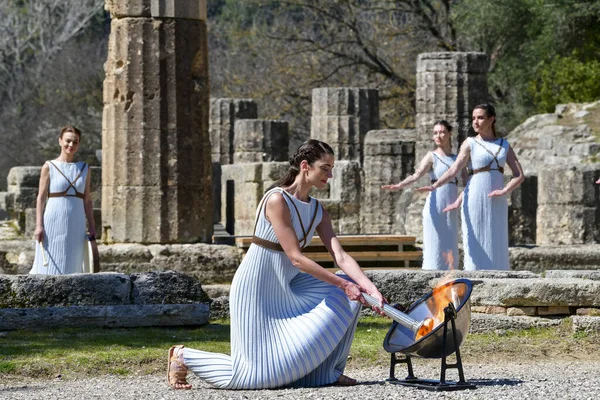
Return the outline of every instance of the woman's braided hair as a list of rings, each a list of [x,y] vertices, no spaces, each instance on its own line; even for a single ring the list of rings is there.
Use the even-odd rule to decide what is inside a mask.
[[[300,171],[300,165],[303,160],[306,160],[310,166],[319,159],[328,154],[334,156],[334,151],[327,143],[314,139],[309,139],[301,145],[289,159],[290,167],[285,175],[271,186],[268,190],[270,190],[276,187],[286,187],[291,185]]]

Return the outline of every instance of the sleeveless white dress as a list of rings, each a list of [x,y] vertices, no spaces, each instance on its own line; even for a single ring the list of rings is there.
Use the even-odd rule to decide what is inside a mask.
[[[287,386],[318,386],[335,383],[344,370],[360,311],[360,303],[350,301],[342,290],[302,272],[294,266],[284,252],[269,249],[252,243],[234,277],[230,293],[231,355],[220,354],[185,348],[183,354],[185,365],[200,378],[221,389],[260,389]],[[261,206],[272,193],[279,192],[285,198],[291,213],[293,225],[301,245],[305,243],[301,239],[306,235],[306,244],[310,242],[316,227],[322,219],[322,208],[315,198],[307,203],[300,201],[278,187],[264,194]],[[279,243],[270,223],[265,216],[264,208],[258,207],[255,236],[271,242]]]
[[[86,219],[83,199],[75,195],[83,196],[89,168],[85,162],[68,163],[54,160],[49,162],[49,175],[50,179],[48,193],[63,193],[67,196],[53,197],[48,197],[43,216],[44,232],[43,245],[48,266],[43,266],[43,259],[39,245],[35,245],[36,249],[34,261],[30,274],[62,275],[83,272],[84,245],[86,240]]]
[[[454,178],[452,181],[438,188],[428,194],[422,215],[423,219],[423,259],[422,268],[428,270],[438,270],[457,269],[459,257],[458,252],[458,210],[443,212],[444,208],[456,201],[458,194],[458,179]],[[450,167],[456,160],[456,155],[448,156],[431,152],[433,164],[430,176],[432,183],[438,180]]]
[[[473,174],[470,178],[465,188],[461,212],[464,253],[464,270],[509,270],[508,235],[508,208],[506,196],[489,198],[488,193],[504,187],[503,173],[499,171],[498,167],[504,168],[509,147],[508,142],[502,138],[492,141],[485,141],[474,138],[467,138],[471,153],[470,168],[475,170],[489,166],[492,170]]]

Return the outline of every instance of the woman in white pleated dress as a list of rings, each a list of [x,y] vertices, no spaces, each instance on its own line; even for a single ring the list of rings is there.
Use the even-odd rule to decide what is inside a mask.
[[[343,374],[362,303],[367,305],[361,293],[365,292],[377,298],[383,306],[383,297],[357,264],[342,248],[333,231],[329,215],[317,200],[307,194],[312,187],[324,188],[331,177],[334,164],[333,150],[326,143],[312,139],[303,144],[290,159],[290,168],[286,176],[266,192],[257,211],[255,230],[251,245],[236,273],[230,290],[231,356],[186,348],[181,345],[171,347],[168,356],[168,378],[170,386],[175,389],[190,389],[185,377],[188,370],[219,389],[260,389],[290,386],[317,386],[331,384],[354,385],[357,381]],[[337,264],[348,275],[336,275],[326,270],[303,254],[301,249],[309,243],[315,230]]]
[[[423,259],[422,268],[428,270],[437,270],[456,269],[458,265],[458,211],[454,210],[445,213],[446,208],[453,204],[459,199],[458,190],[458,179],[455,178],[427,196],[426,202],[422,213],[423,233]],[[426,153],[415,172],[400,183],[381,186],[385,190],[399,190],[407,187],[417,181],[428,172],[432,183],[436,182],[451,166],[456,161],[456,155],[452,154],[451,137],[452,127],[446,120],[440,120],[434,123],[432,138],[436,146],[436,150]],[[466,175],[462,178],[466,180]]]
[[[74,162],[74,156],[78,149],[81,138],[80,130],[71,126],[67,126],[62,129],[58,140],[61,148],[61,154],[54,160],[48,161],[42,166],[36,208],[36,227],[35,231],[36,251],[33,266],[29,274],[63,275],[83,272],[84,245],[87,239],[86,232],[86,218],[88,222],[90,238],[94,238],[96,233],[93,215],[93,205],[91,195],[89,166],[84,162]]]
[[[493,105],[483,104],[475,107],[472,114],[472,126],[477,135],[464,141],[456,161],[450,169],[432,185],[419,190],[435,192],[439,187],[452,180],[460,170],[470,164],[469,172],[471,176],[464,191],[461,211],[465,270],[509,270],[508,237],[508,208],[506,196],[523,182],[524,178],[521,166],[512,148],[506,140],[496,136],[495,125],[496,114]],[[512,170],[513,177],[505,186],[503,176],[505,164]]]

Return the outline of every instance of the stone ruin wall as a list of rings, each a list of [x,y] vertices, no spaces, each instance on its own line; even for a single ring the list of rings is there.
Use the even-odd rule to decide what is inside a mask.
[[[472,94],[483,90],[482,66],[486,62],[480,54],[430,53],[419,56],[418,75],[417,121],[421,124],[414,130],[378,129],[378,103],[376,90],[355,88],[318,88],[313,91],[313,109],[311,136],[331,143],[337,154],[347,155],[337,160],[334,176],[327,188],[313,193],[326,207],[332,218],[335,230],[340,234],[372,233],[421,235],[421,213],[425,197],[409,189],[397,192],[385,192],[380,189],[381,184],[399,181],[414,171],[419,152],[431,145],[429,125],[436,119],[447,119],[460,131],[465,129],[468,109],[484,100]],[[557,122],[564,115],[582,115],[596,103],[577,110],[574,105],[558,106],[557,113],[531,117],[508,136],[526,171],[526,182],[509,196],[510,244],[567,245],[600,243],[599,187],[592,183],[600,177],[600,164],[582,163],[582,158],[597,154],[599,145],[593,140],[588,128],[580,124],[573,127],[560,126]],[[252,233],[256,209],[264,191],[287,170],[289,131],[288,122],[258,119],[258,105],[253,99],[211,99],[209,133],[212,144],[211,152],[213,191],[212,223],[220,223],[231,233],[244,236]],[[0,195],[3,205],[20,223],[21,230],[31,235],[35,222],[35,198],[38,189],[39,167],[15,167],[8,176],[8,191]],[[100,180],[100,168],[92,168],[94,205],[98,220],[103,189]],[[198,206],[206,211],[208,202]],[[471,77],[469,65],[474,67]],[[444,67],[449,77],[444,77]]]
[[[404,234],[422,237],[422,210],[426,197],[409,189],[396,192],[385,192],[380,189],[382,184],[397,182],[414,172],[415,165],[427,151],[432,150],[431,135],[434,120],[447,119],[455,129],[453,146],[456,150],[469,132],[472,107],[487,101],[487,55],[480,53],[426,53],[419,56],[417,67],[417,128],[413,130],[390,129],[379,130],[379,118],[373,116],[379,109],[376,90],[356,88],[319,88],[313,90],[311,136],[331,144],[336,154],[336,167],[328,188],[313,193],[326,207],[332,218],[335,231],[339,234]],[[600,164],[582,164],[577,154],[596,154],[598,145],[588,139],[582,140],[576,134],[584,128],[576,128],[574,134],[560,142],[556,137],[552,143],[563,149],[554,149],[556,167],[550,171],[535,159],[541,155],[528,148],[530,142],[523,139],[523,132],[529,132],[526,122],[508,137],[524,166],[526,177],[524,184],[509,195],[509,239],[511,244],[568,245],[600,243],[600,210],[599,189],[593,183],[600,175]],[[264,191],[287,170],[287,162],[269,162],[263,153],[263,162],[243,163],[230,163],[221,166],[221,221],[230,233],[237,235],[251,235],[254,224],[254,214]],[[228,159],[236,160],[234,141],[223,144],[226,137],[232,138],[249,131],[247,118],[236,110],[251,108],[253,120],[258,111],[250,99],[212,99],[212,106],[221,102],[232,104],[226,117],[210,118],[211,132],[221,132],[218,142],[222,152],[223,145],[235,154]],[[255,143],[263,143],[256,148],[257,154],[266,149],[263,131],[263,139],[253,139]],[[427,176],[415,185],[428,184]],[[548,147],[547,141],[540,141],[538,147]],[[566,188],[561,183],[565,179],[571,180]],[[565,142],[570,139],[575,141],[565,148]]]

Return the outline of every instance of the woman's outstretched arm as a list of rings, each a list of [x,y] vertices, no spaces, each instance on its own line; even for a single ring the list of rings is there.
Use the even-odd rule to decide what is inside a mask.
[[[36,241],[41,242],[43,241],[44,235],[43,216],[48,195],[48,190],[50,179],[49,174],[49,166],[47,162],[42,166],[40,175],[38,195],[36,201],[36,227],[34,236],[35,236]]]
[[[467,139],[462,144],[459,154],[455,162],[451,166],[433,185],[422,187],[417,189],[417,191],[421,191],[430,192],[447,183],[451,180],[460,172],[465,169],[470,158],[470,147]]]
[[[423,158],[420,163],[415,173],[409,176],[402,181],[396,184],[384,185],[381,188],[385,190],[399,190],[414,183],[430,170],[433,164],[432,156],[429,151]]]

